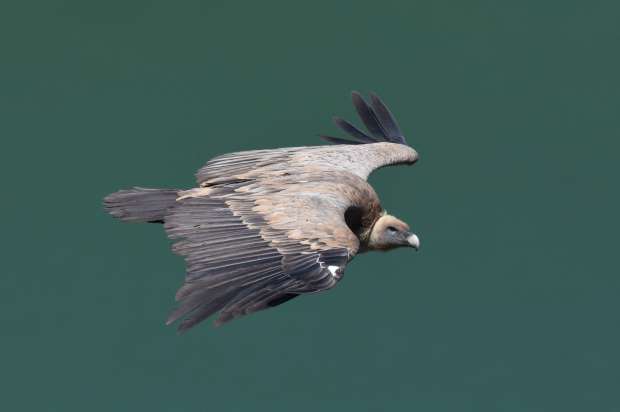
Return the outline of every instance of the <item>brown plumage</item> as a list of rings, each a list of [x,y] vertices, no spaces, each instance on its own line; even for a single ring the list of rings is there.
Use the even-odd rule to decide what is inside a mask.
[[[174,240],[173,251],[185,257],[187,268],[186,280],[175,296],[180,304],[168,319],[167,324],[183,318],[178,330],[185,331],[218,311],[217,325],[249,313],[278,305],[299,295],[330,289],[343,277],[345,266],[357,254],[371,250],[387,250],[402,246],[420,247],[417,236],[409,232],[409,226],[384,211],[376,193],[366,180],[373,170],[387,165],[412,164],[418,159],[417,152],[408,146],[393,116],[377,96],[371,94],[371,106],[355,91],[352,102],[370,134],[363,132],[343,119],[333,118],[336,124],[355,140],[321,136],[336,145],[247,151],[222,155],[211,160],[196,173],[199,186],[190,190],[136,188],[117,192],[105,197],[104,204],[109,213],[124,221],[163,223],[169,237]]]

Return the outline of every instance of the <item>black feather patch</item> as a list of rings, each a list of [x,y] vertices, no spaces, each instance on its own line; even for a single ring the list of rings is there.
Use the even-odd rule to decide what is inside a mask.
[[[358,140],[362,142],[366,142],[370,143],[378,141],[377,139],[369,136],[347,121],[339,117],[333,117],[333,122],[342,130],[346,133],[352,136]]]
[[[370,93],[372,108],[380,122],[387,138],[389,138],[398,143],[406,141],[398,125],[396,120],[388,108],[376,94]]]
[[[403,144],[407,144],[404,136],[400,129],[396,120],[388,108],[376,94],[370,93],[371,104],[369,105],[359,93],[355,91],[351,93],[353,104],[368,133],[365,133],[349,122],[339,117],[334,117],[333,120],[337,127],[349,135],[352,139],[344,139],[336,137],[326,136],[321,135],[321,138],[331,143],[338,144],[360,144],[365,143],[388,142]]]
[[[321,138],[326,141],[335,144],[361,144],[362,142],[346,139],[328,136],[324,135],[320,135]]]

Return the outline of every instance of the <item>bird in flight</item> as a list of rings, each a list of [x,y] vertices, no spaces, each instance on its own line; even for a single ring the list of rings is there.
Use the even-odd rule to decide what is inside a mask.
[[[244,151],[217,156],[196,172],[198,186],[187,190],[171,189],[136,188],[116,192],[105,197],[104,206],[109,213],[122,221],[160,223],[174,243],[171,249],[185,258],[187,271],[184,283],[175,295],[179,306],[168,316],[167,325],[179,320],[179,331],[184,332],[217,312],[215,324],[219,325],[244,315],[279,305],[301,295],[327,290],[335,286],[343,277],[346,265],[358,254],[369,251],[385,251],[400,247],[420,248],[419,239],[405,223],[384,210],[375,191],[367,182],[368,176],[376,169],[384,166],[415,163],[419,155],[407,143],[394,117],[378,96],[370,93],[370,105],[358,92],[352,92],[353,104],[368,132],[363,131],[342,118],[334,117],[334,123],[350,137],[320,136],[333,145]]]

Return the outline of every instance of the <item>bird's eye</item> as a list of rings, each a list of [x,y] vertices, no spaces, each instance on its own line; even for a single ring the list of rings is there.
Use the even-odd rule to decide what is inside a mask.
[[[387,227],[388,232],[392,233],[396,233],[398,231],[395,227],[391,226]]]

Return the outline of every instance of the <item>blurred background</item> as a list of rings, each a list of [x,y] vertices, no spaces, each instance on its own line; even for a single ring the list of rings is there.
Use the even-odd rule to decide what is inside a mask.
[[[620,281],[618,277],[618,176],[620,73],[618,1],[384,1],[380,2],[54,1],[3,1],[0,7],[0,114],[3,238],[0,292],[2,410],[13,411],[237,411],[395,410],[451,411],[620,411]],[[408,250],[362,256],[350,263],[345,280],[329,292],[306,297],[215,329],[208,321],[182,337],[163,324],[185,272],[182,258],[173,255],[160,225],[125,225],[102,213],[101,198],[110,192],[132,186],[189,188],[194,185],[193,173],[212,156],[238,150],[321,144],[318,133],[338,133],[329,119],[336,114],[355,121],[349,91],[376,92],[388,103],[421,159],[413,168],[383,168],[370,178],[387,210],[411,223],[423,243],[419,253]]]

